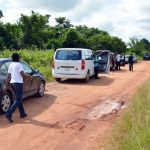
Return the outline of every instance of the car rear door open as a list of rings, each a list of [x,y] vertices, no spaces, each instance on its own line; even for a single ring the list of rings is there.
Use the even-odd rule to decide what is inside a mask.
[[[100,50],[98,54],[98,51],[96,56],[98,61],[98,72],[104,74],[108,74],[110,71],[110,56],[111,52],[107,50],[102,50],[101,52]]]

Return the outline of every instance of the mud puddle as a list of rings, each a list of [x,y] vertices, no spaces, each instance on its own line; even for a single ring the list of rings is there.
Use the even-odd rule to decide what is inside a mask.
[[[115,101],[114,98],[106,98],[104,99],[93,108],[90,111],[85,117],[85,119],[92,120],[94,120],[107,115],[113,113],[115,113],[122,109],[126,107],[125,102],[120,99],[122,98],[115,98]]]

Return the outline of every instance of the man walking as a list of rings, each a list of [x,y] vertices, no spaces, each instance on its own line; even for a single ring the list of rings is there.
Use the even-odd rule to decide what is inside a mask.
[[[129,65],[129,71],[132,71],[133,73],[133,65],[134,61],[133,60],[133,56],[132,53],[129,57],[128,61]]]
[[[25,111],[22,103],[23,87],[23,77],[26,76],[30,77],[32,80],[32,76],[28,75],[23,72],[23,68],[20,62],[20,57],[17,53],[13,53],[12,56],[12,61],[13,61],[10,65],[8,70],[8,74],[5,84],[4,88],[4,92],[5,92],[7,88],[6,88],[8,85],[10,83],[15,92],[16,99],[15,100],[12,105],[6,113],[5,115],[7,119],[9,122],[13,122],[12,117],[12,115],[18,106],[19,110],[21,119],[22,118],[26,117],[27,115]]]

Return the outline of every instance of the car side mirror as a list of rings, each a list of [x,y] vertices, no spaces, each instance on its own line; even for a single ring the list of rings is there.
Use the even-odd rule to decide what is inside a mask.
[[[38,69],[34,69],[34,73],[39,73],[39,70]]]

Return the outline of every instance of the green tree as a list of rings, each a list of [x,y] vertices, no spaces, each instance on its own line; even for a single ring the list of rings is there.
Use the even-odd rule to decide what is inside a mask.
[[[91,37],[91,36],[102,35],[107,35],[109,34],[105,31],[100,30],[97,28],[89,28],[86,26],[85,26],[79,25],[81,26],[76,26],[76,30],[85,38],[87,39]]]
[[[114,52],[121,53],[119,54],[124,53],[125,55],[126,46],[125,42],[121,41],[123,40],[117,37],[113,37],[113,35],[110,39],[110,43],[112,47],[111,51]]]
[[[96,50],[111,50],[112,48],[111,43],[110,45],[110,41],[111,37],[108,35],[103,35],[100,34],[93,36],[89,38],[88,43],[89,43],[91,48],[95,51]]]
[[[47,47],[49,49],[55,49],[56,50],[58,48],[62,47],[62,42],[60,38],[58,39],[52,38],[48,40]]]
[[[140,41],[143,45],[145,51],[150,52],[150,42],[145,38],[141,39]]]
[[[150,52],[150,44],[148,40],[146,39],[142,39],[140,40],[136,37],[131,37],[130,39],[130,43],[129,41],[128,45],[131,50],[131,52],[135,53],[137,55],[141,56],[146,52]]]
[[[0,49],[4,49],[6,47],[5,44],[6,46],[5,42],[7,37],[7,32],[5,27],[3,23],[1,21],[0,23]]]
[[[56,27],[59,27],[64,29],[69,28],[74,26],[70,23],[70,20],[65,17],[57,17],[59,18],[55,18],[55,19],[57,23]]]
[[[43,48],[44,47],[44,43],[46,43],[48,39],[45,38],[45,34],[47,34],[47,30],[44,30],[48,27],[47,23],[48,25],[50,15],[40,15],[39,13],[35,13],[33,10],[31,13],[31,16],[29,16],[21,14],[21,17],[19,21],[19,25],[21,28],[23,35],[23,41],[24,47],[29,47],[34,46],[39,48]]]
[[[66,36],[65,36],[63,44],[62,43],[63,47],[80,48],[84,48],[88,47],[87,42],[86,40],[82,38],[80,34],[74,29],[70,29],[66,34]]]

